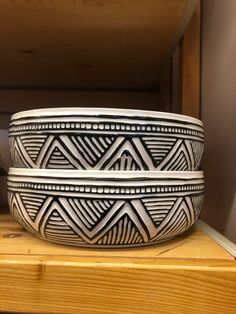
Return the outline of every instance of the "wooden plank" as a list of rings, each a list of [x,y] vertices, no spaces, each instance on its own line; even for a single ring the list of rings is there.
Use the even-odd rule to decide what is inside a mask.
[[[185,32],[179,47],[179,87],[180,107],[182,113],[188,115],[198,118],[200,117],[200,36],[201,14],[201,10],[200,1],[199,1],[195,12]]]
[[[158,313],[174,313],[212,314],[219,313],[234,314],[236,306],[236,263],[233,257],[207,235],[196,227],[189,232],[175,240],[158,245],[137,249],[102,250],[73,248],[52,244],[36,239],[17,225],[9,215],[1,215],[0,220],[0,311],[23,313],[79,313],[83,314],[92,313]]]
[[[200,228],[204,233],[208,235],[219,244],[236,259],[236,244],[231,241],[221,234],[216,230],[204,222],[200,220],[197,223],[198,228]]]
[[[170,60],[167,64],[167,65],[160,78],[159,87],[159,107],[161,111],[170,112],[171,112],[171,85],[172,87],[171,75],[172,71],[171,66],[171,62]]]
[[[24,258],[18,256],[14,258],[6,256],[0,260],[0,311],[13,311],[19,313],[91,313],[154,313],[174,313],[213,314],[218,313],[235,314],[236,302],[235,296],[236,288],[236,271],[235,262],[227,263],[210,262],[204,261],[190,264],[184,261],[177,263],[170,260],[161,261],[152,264],[134,260],[125,262],[115,261],[106,262],[102,259],[94,258],[95,259],[82,258],[78,261],[70,257],[58,260],[58,257],[35,257],[26,262]]]
[[[171,87],[171,112],[180,114],[181,112],[180,103],[179,105],[180,100],[179,91],[180,93],[180,88],[179,83],[180,85],[179,79],[180,81],[179,68],[180,64],[179,63],[180,60],[179,55],[179,45],[178,45],[175,50],[172,56],[172,65],[171,70],[172,68],[171,79],[172,84]]]
[[[1,0],[0,5],[1,53],[0,51],[1,68],[0,87],[16,88],[48,88],[91,89],[148,90],[156,88],[164,61],[170,56],[178,40],[182,36],[185,26],[193,11],[197,0],[149,0],[145,1],[139,0],[67,0],[48,1],[30,0]]]

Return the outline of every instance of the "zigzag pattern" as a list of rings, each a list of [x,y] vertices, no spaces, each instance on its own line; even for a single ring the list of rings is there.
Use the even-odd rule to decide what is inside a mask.
[[[124,200],[120,199],[94,199],[45,195],[38,193],[14,192],[9,192],[9,203],[12,214],[21,225],[38,236],[53,242],[78,246],[85,246],[89,245],[100,246],[124,245],[129,246],[161,241],[171,238],[185,231],[194,223],[201,209],[203,196],[202,194],[187,196],[164,196],[154,195],[146,196],[141,199],[131,199]]]
[[[13,165],[17,167],[60,169],[115,170],[174,170],[178,171],[197,170],[199,166],[203,151],[203,142],[186,138],[185,139],[171,137],[143,136],[136,137],[99,135],[95,136],[87,135],[82,135],[78,136],[74,135],[51,135],[47,136],[43,135],[20,135],[22,136],[10,137],[10,152]]]

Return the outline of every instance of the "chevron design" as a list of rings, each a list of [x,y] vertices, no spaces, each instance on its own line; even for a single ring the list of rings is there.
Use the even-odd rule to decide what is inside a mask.
[[[117,170],[174,170],[178,171],[197,170],[200,163],[203,151],[203,142],[200,140],[193,140],[171,136],[145,136],[93,135],[89,134],[81,135],[64,135],[52,134],[47,136],[31,134],[15,136],[10,138],[10,150],[12,162],[15,167],[39,168],[58,169]]]
[[[91,197],[91,193],[84,193],[84,196],[75,196],[68,192],[63,194],[62,192],[52,193],[48,193],[32,188],[32,190],[20,188],[15,188],[9,185],[9,203],[12,214],[19,223],[25,228],[39,237],[53,242],[77,246],[133,246],[162,241],[175,237],[191,227],[198,216],[202,205],[203,197],[203,190],[197,191],[189,191],[174,193],[167,192],[157,193],[147,193],[144,195],[134,196],[132,192],[125,200],[121,195],[115,197],[114,194],[95,196]]]

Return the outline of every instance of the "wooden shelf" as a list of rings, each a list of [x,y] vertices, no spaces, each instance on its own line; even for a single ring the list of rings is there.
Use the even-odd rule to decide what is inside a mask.
[[[132,1],[124,0],[59,0],[55,1],[23,0],[2,0],[0,6],[1,50],[0,54],[1,64],[0,88],[59,88],[69,89],[138,90],[153,90],[157,89],[163,65],[168,60],[182,35],[187,24],[199,0],[136,0]]]
[[[1,215],[0,221],[0,311],[6,312],[29,313],[125,313],[186,313],[199,314],[228,313],[235,314],[236,304],[236,262],[233,255],[227,252],[222,246],[217,243],[217,233],[211,231],[205,224],[200,222],[187,233],[176,239],[162,244],[139,249],[107,250],[99,250],[72,248],[55,245],[36,239],[17,225],[9,215]],[[211,232],[216,240],[211,239]],[[218,236],[223,244],[222,236]]]

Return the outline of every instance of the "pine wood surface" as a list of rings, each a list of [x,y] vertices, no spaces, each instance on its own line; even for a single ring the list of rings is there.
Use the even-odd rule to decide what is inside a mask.
[[[28,313],[120,313],[190,313],[197,314],[226,313],[235,314],[236,304],[236,263],[233,256],[196,226],[184,235],[174,240],[162,244],[136,249],[103,250],[73,248],[49,243],[35,238],[23,229],[8,215],[0,215],[0,311],[5,312]]]
[[[180,111],[184,114],[199,118],[201,113],[200,106],[200,72],[201,62],[200,58],[201,50],[201,2],[199,1],[197,5],[196,9],[185,31],[181,42],[179,46],[179,83]]]
[[[41,88],[120,89],[140,89],[147,90],[156,88],[163,64],[170,55],[183,33],[196,5],[197,0],[131,0],[58,0],[52,1],[30,0],[1,0],[0,7],[1,50],[0,52],[1,70],[0,84],[1,88]]]

